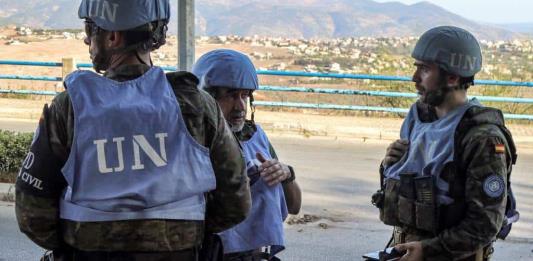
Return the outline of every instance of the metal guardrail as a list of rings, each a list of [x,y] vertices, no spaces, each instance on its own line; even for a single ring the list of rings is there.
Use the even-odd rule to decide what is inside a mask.
[[[334,78],[341,79],[379,80],[380,81],[411,81],[411,77],[399,76],[374,75],[362,74],[349,74],[327,73],[312,72],[290,71],[257,70],[258,75],[286,76],[301,77]],[[59,62],[50,62],[28,61],[6,60],[0,60],[0,65],[9,65],[32,66],[61,67],[63,63]],[[521,87],[533,87],[533,82],[502,81],[494,80],[475,80],[475,84],[480,85],[506,86]],[[92,68],[92,63],[78,63],[76,68]],[[174,71],[178,68],[174,66],[162,66],[160,67],[167,71]],[[37,79],[42,76],[17,76],[24,80],[25,78],[33,80]],[[8,76],[9,78],[2,78],[6,75],[0,75],[0,79],[12,79],[13,76]],[[56,79],[60,79],[60,77],[55,77]]]
[[[360,95],[382,97],[412,98],[417,98],[418,94],[412,93],[376,91],[355,90],[337,89],[327,89],[315,88],[295,87],[273,86],[265,86],[261,85],[258,90],[267,91],[295,92],[310,93],[337,94],[346,95]],[[495,102],[522,103],[533,104],[533,98],[518,98],[506,97],[484,96],[468,96],[480,100],[478,101]],[[9,94],[43,95],[54,96],[60,92],[50,91],[16,90],[4,90],[0,89],[0,93]],[[355,108],[352,110],[358,110],[362,106],[352,106],[347,108]],[[267,106],[255,100],[254,104],[262,106]],[[386,110],[385,111],[402,113],[406,111],[396,111]],[[294,103],[282,103],[286,105]],[[316,106],[312,107],[316,109]],[[339,107],[340,109],[345,107]],[[370,106],[365,108],[371,108]]]
[[[62,77],[56,77],[42,76],[38,76],[18,75],[10,75],[0,74],[0,79],[13,80],[24,80],[43,81],[62,81]]]
[[[358,110],[380,112],[402,113],[406,113],[410,110],[401,108],[382,107],[374,106],[359,106],[347,105],[325,104],[302,103],[284,102],[280,102],[258,101],[254,101],[254,105],[260,106],[275,107],[292,107],[296,108],[319,109],[324,109],[347,110]]]
[[[9,65],[28,66],[35,66],[54,67],[61,67],[63,64],[60,62],[56,62],[36,61],[29,61],[11,60],[0,60],[0,65]]]
[[[349,74],[327,73],[312,72],[290,71],[259,70],[256,71],[260,75],[285,76],[302,77],[332,78],[343,79],[377,80],[384,81],[403,81],[412,82],[412,77],[398,76],[374,75],[364,74]],[[510,86],[517,87],[533,87],[533,82],[502,81],[492,80],[475,80],[474,83],[478,85]],[[92,68],[92,64],[88,63],[78,63],[77,66],[79,68]],[[172,66],[161,66],[161,68],[167,71],[176,71],[178,67]]]
[[[59,92],[53,91],[42,91],[24,90],[4,90],[0,89],[0,94],[16,94],[31,95],[35,95],[54,96],[58,94],[59,94]]]
[[[275,86],[260,86],[259,90],[266,91],[313,93],[351,95],[360,95],[382,97],[409,98],[416,98],[417,94],[413,93],[359,90],[314,88]],[[404,82],[411,81],[411,77],[359,74],[348,74],[328,73],[289,71],[258,70],[257,74],[262,75],[304,77],[331,78],[336,79],[350,79],[384,81],[397,81]],[[358,106],[327,104],[298,103],[288,102],[256,101],[253,103],[259,106],[304,108],[321,109],[348,110],[399,113],[406,114],[409,109],[368,106]],[[533,104],[533,98],[498,97],[492,96],[471,96],[476,98],[480,101]],[[60,62],[49,62],[6,60],[0,60],[0,65],[36,66],[55,67],[60,67],[64,64]],[[533,82],[500,81],[492,80],[476,80],[474,84],[481,85],[519,87],[533,87]],[[10,75],[0,74],[0,79],[23,80],[52,81],[62,81],[62,77],[39,76],[23,75]],[[50,91],[10,90],[0,90],[0,93],[43,95],[56,95],[58,92]],[[511,119],[518,119],[533,120],[533,115],[509,114],[505,114],[505,117]],[[77,63],[76,68],[92,68],[92,63]],[[178,68],[174,66],[160,66],[167,71],[174,71]]]
[[[305,72],[291,71],[278,71],[262,70],[258,70],[257,73],[261,75],[291,76],[298,77],[311,77],[328,78],[351,79],[361,79],[391,81],[406,81],[410,82],[412,78],[403,76],[389,76],[379,75],[357,74],[348,74],[326,73]],[[480,85],[512,86],[517,87],[533,87],[533,82],[525,82],[507,81],[485,80],[475,80],[474,83]]]
[[[254,105],[264,106],[271,107],[292,107],[296,108],[319,109],[323,109],[346,110],[360,110],[365,111],[380,112],[399,113],[404,114],[408,113],[409,109],[397,108],[386,107],[366,106],[337,105],[335,104],[323,104],[303,103],[281,102],[255,101],[254,100]],[[504,114],[504,117],[508,119],[533,120],[533,115],[511,114]]]
[[[386,97],[409,98],[416,98],[419,96],[415,93],[394,92],[380,91],[352,90],[344,89],[330,89],[316,88],[296,87],[274,86],[260,86],[258,90],[271,91],[294,92],[311,93],[334,94],[354,95],[377,96]],[[475,98],[480,101],[495,102],[522,103],[533,103],[533,98],[521,98],[507,97],[485,96],[468,96],[471,98]]]

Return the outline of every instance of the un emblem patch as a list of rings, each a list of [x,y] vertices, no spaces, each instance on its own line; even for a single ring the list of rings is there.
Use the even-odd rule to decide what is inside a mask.
[[[483,187],[485,194],[493,198],[497,198],[501,196],[505,190],[505,183],[503,177],[499,175],[493,174],[485,179]]]

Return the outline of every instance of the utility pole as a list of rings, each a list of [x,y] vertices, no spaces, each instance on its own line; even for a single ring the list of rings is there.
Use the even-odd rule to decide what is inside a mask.
[[[178,34],[177,38],[178,42],[178,62],[177,69],[183,71],[190,71],[195,60],[195,13],[194,0],[178,0],[178,8],[177,13],[178,25]]]

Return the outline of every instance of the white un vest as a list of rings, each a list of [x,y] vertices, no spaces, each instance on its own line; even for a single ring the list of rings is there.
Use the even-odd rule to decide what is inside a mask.
[[[283,188],[281,183],[271,187],[265,183],[260,176],[257,181],[251,185],[252,208],[248,217],[238,225],[219,234],[221,238],[224,250],[224,253],[232,253],[258,249],[262,247],[270,246],[270,253],[272,256],[281,251],[285,248],[283,223],[288,214]],[[262,128],[256,124],[257,130],[249,140],[242,142],[243,149],[248,168],[248,175],[257,175],[253,170],[257,171],[259,169],[254,167],[254,162],[257,162],[256,153],[259,152],[268,159],[272,159],[268,138]]]

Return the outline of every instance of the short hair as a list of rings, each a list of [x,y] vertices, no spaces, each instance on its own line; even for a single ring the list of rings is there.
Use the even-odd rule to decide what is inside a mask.
[[[142,53],[150,52],[155,50],[159,48],[166,43],[166,33],[168,29],[167,25],[169,21],[165,20],[161,20],[145,24],[135,28],[123,31],[119,31],[123,34],[125,42],[125,48],[131,48],[131,50],[136,50]],[[109,31],[99,27],[96,24],[89,22],[93,28],[90,29],[97,37],[105,33]]]
[[[459,89],[468,90],[468,88],[472,85],[474,85],[474,82],[475,76],[467,77],[462,77],[458,75],[455,76],[459,77],[459,85],[458,87]],[[439,76],[442,81],[444,81],[446,77],[450,75],[455,75],[445,70],[439,66]]]

